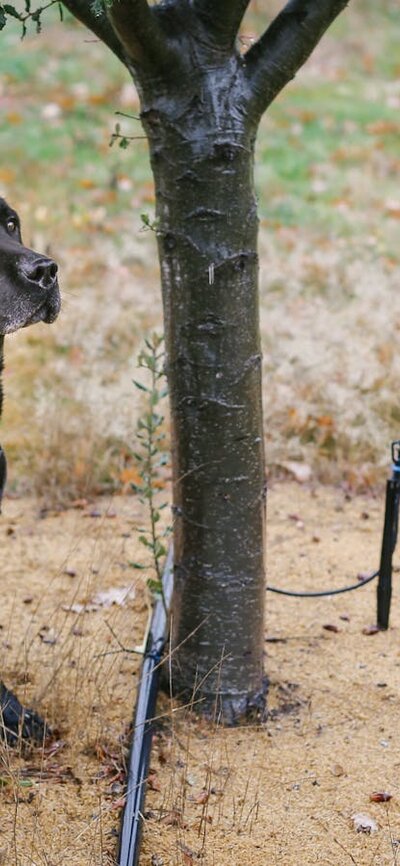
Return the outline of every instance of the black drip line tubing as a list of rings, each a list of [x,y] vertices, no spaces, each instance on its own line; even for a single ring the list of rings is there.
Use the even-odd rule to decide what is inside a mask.
[[[173,553],[171,545],[163,573],[163,599],[159,599],[155,604],[141,670],[130,751],[128,760],[125,804],[121,826],[117,864],[121,866],[137,866],[139,859],[144,800],[148,773],[154,720],[161,664],[168,635],[168,613],[171,602],[173,583]]]
[[[391,443],[392,472],[391,477],[387,482],[386,489],[385,512],[380,564],[380,568],[358,582],[341,588],[319,591],[296,591],[267,585],[267,591],[290,597],[307,598],[315,598],[336,595],[362,588],[368,583],[379,576],[378,589],[378,625],[383,628],[388,628],[391,596],[392,560],[397,541],[400,498],[400,439]]]
[[[361,579],[358,583],[340,588],[321,591],[295,591],[287,590],[272,586],[267,586],[267,591],[291,597],[307,598],[318,597],[325,597],[340,594],[362,588],[364,586],[376,578],[380,573],[379,569],[370,575]]]

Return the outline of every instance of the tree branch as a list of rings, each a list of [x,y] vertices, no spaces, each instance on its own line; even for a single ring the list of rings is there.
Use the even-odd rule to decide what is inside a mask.
[[[113,52],[125,65],[130,66],[123,47],[105,13],[101,14],[94,13],[90,0],[63,0],[63,4],[71,13],[75,17],[83,23],[87,27],[103,42],[110,48]]]
[[[206,26],[208,31],[212,33],[216,36],[220,43],[227,47],[231,47],[234,43],[242,20],[248,6],[251,0],[194,0],[193,5],[196,13]]]
[[[173,49],[166,33],[163,29],[157,7],[151,8],[146,0],[113,0],[112,5],[108,7],[108,16],[117,35],[134,65],[159,69],[177,61],[177,53]]]
[[[261,37],[249,50],[245,56],[245,74],[249,87],[249,101],[256,113],[261,114],[268,106],[288,81],[292,79],[311,53],[328,27],[338,15],[348,4],[348,0],[290,0]]]

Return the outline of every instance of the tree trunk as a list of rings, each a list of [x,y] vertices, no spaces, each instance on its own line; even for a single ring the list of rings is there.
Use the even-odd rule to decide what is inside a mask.
[[[141,95],[142,119],[149,141],[156,187],[157,227],[165,319],[165,330],[172,424],[175,587],[172,609],[172,686],[185,699],[200,700],[203,712],[220,714],[231,723],[252,710],[263,711],[266,687],[263,673],[264,545],[264,467],[261,392],[261,359],[258,320],[257,267],[257,220],[253,184],[253,148],[259,118],[312,52],[327,28],[347,4],[347,0],[289,0],[245,54],[240,56],[236,44],[239,27],[251,0],[167,0],[150,5],[147,0],[110,0],[103,6],[82,0],[63,0],[66,6],[101,38],[130,70]]]
[[[265,483],[262,415],[258,288],[257,217],[253,183],[255,125],[237,111],[238,97],[232,65],[196,82],[187,82],[186,92],[162,100],[156,95],[143,99],[142,119],[149,138],[156,193],[157,232],[162,281],[166,352],[172,428],[175,583],[172,611],[172,687],[183,700],[201,701],[201,712],[222,714],[227,723],[264,707],[265,686],[263,667],[265,578],[264,567]]]

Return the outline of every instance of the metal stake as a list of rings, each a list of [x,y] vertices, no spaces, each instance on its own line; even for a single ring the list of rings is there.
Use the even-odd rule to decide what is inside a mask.
[[[396,440],[391,446],[392,460],[392,478],[387,481],[386,492],[385,514],[377,595],[377,620],[379,628],[387,630],[389,622],[392,587],[392,560],[397,540],[400,493],[400,440]]]

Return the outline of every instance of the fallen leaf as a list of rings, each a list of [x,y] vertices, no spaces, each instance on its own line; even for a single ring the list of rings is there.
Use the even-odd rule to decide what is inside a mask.
[[[378,831],[378,825],[376,821],[371,817],[363,813],[356,813],[351,816],[353,823],[354,828],[357,832],[361,832],[366,834],[370,834],[374,832]]]
[[[15,180],[16,173],[14,170],[7,167],[7,168],[2,167],[1,169],[0,167],[0,182],[7,184],[12,184]]]
[[[312,471],[311,467],[307,464],[303,463],[299,461],[285,461],[279,464],[279,465],[288,472],[289,475],[293,476],[296,481],[300,483],[305,483],[311,479],[312,475]]]
[[[58,639],[56,632],[51,628],[47,626],[43,626],[40,630],[38,634],[43,643],[47,644],[52,645],[56,644]]]
[[[371,626],[367,626],[362,629],[362,634],[367,635],[373,635],[377,634],[380,630],[378,626],[376,625],[369,625]]]
[[[119,798],[112,802],[111,806],[109,808],[112,810],[121,810],[124,808],[126,801],[126,797],[124,796]]]
[[[375,802],[379,803],[383,802],[387,802],[391,800],[393,795],[387,792],[383,791],[376,791],[371,793],[369,798],[371,802]]]
[[[8,123],[8,124],[15,125],[19,125],[23,122],[23,118],[21,114],[15,111],[7,112],[6,119]]]
[[[84,177],[86,178],[80,178],[79,183],[80,187],[84,189],[93,189],[96,185],[93,179]]]
[[[112,587],[107,590],[98,592],[92,599],[93,603],[101,607],[110,607],[114,605],[120,606],[124,606],[128,600],[135,597],[135,592],[133,586],[118,587]]]
[[[120,476],[120,480],[122,484],[127,484],[132,483],[137,486],[140,486],[143,482],[143,481],[136,467],[126,467],[121,471]]]
[[[98,605],[93,604],[89,603],[85,604],[81,603],[75,603],[70,605],[63,605],[62,608],[64,611],[79,614],[85,612],[90,612],[98,610]]]
[[[174,826],[183,829],[188,825],[184,822],[183,817],[181,812],[177,810],[168,811],[161,819],[159,822],[167,826]]]
[[[209,798],[209,793],[207,790],[203,789],[199,794],[193,797],[193,802],[194,802],[199,805],[202,805],[208,802]]]
[[[121,587],[113,587],[103,591],[98,592],[92,599],[85,603],[76,602],[70,605],[63,605],[62,609],[66,611],[78,614],[83,613],[93,612],[103,608],[108,608],[114,605],[121,607],[125,605],[128,600],[135,598],[135,591],[132,585]]]

